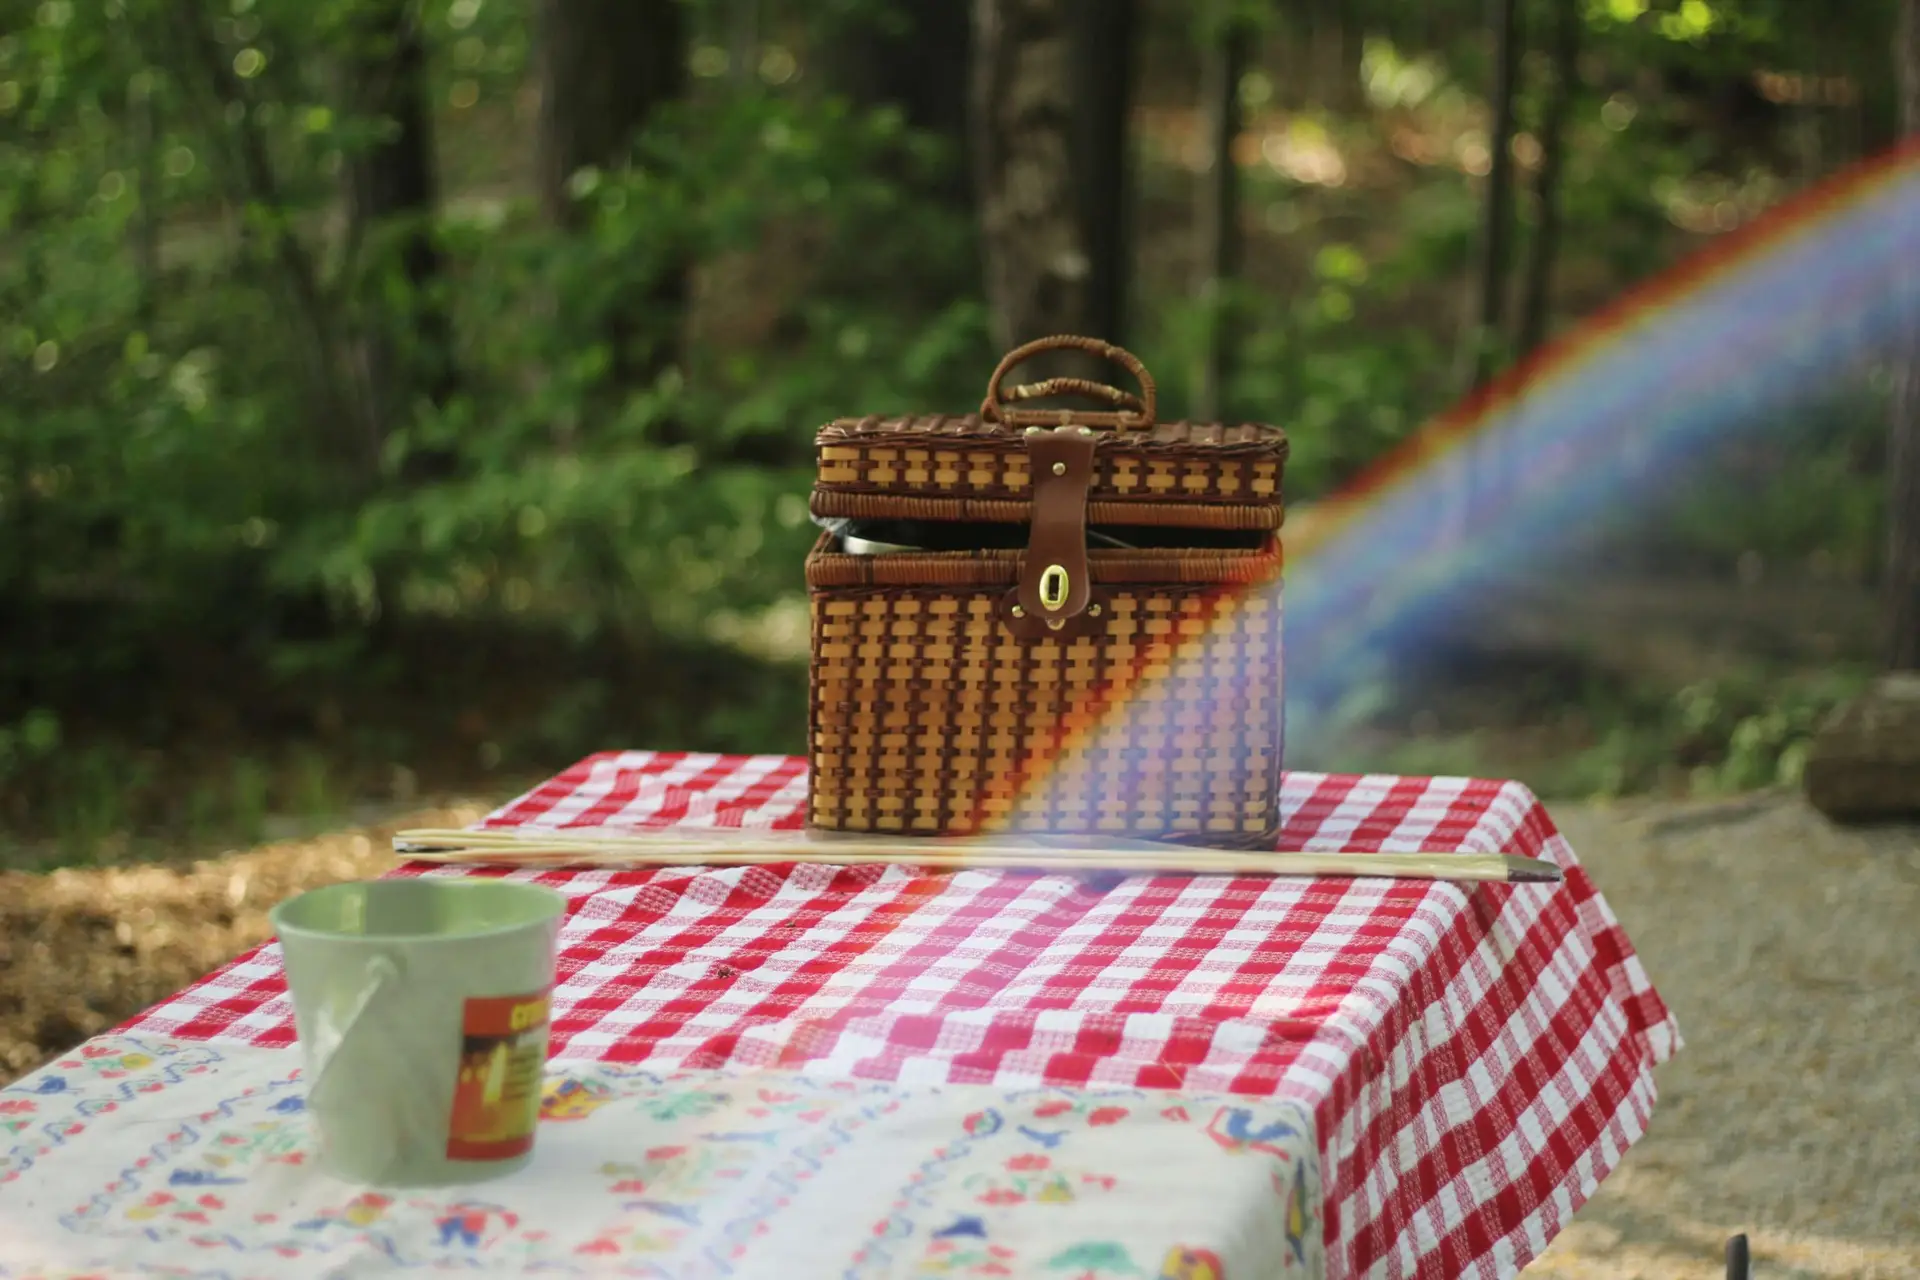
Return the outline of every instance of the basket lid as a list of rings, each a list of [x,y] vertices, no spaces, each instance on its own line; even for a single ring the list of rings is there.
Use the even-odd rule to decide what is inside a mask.
[[[1153,380],[1131,353],[1097,340],[1065,336],[1038,340],[1009,353],[996,369],[980,412],[968,415],[845,418],[825,425],[816,436],[817,471],[812,510],[819,517],[938,519],[1012,523],[1027,519],[1033,495],[1027,433],[1072,425],[1094,439],[1093,467],[1086,493],[1092,523],[1240,529],[1278,529],[1283,519],[1282,483],[1289,442],[1280,427],[1156,421]],[[1088,350],[1129,368],[1142,388],[1138,395],[1080,378],[1057,378],[1002,390],[1005,373],[1033,354],[1064,347]],[[1093,397],[1115,407],[1105,410],[1017,407],[1030,400],[1063,396]]]

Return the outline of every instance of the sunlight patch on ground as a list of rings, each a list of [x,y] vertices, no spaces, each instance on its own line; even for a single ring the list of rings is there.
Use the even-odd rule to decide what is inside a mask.
[[[461,799],[372,826],[211,856],[188,864],[65,868],[48,873],[0,872],[0,1085],[165,998],[271,936],[267,912],[280,900],[328,883],[377,876],[392,867],[391,832],[409,826],[458,826],[479,820],[492,805]]]

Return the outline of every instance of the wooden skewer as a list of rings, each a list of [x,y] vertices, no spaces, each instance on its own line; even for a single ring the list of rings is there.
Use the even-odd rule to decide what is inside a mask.
[[[1166,842],[1119,837],[1059,835],[1026,832],[954,837],[936,837],[828,831],[813,828],[769,829],[667,827],[652,829],[596,827],[541,828],[515,827],[511,828],[428,828],[401,830],[393,838],[417,843],[520,844],[535,841],[544,844],[580,843],[651,848],[681,844],[708,846],[723,844],[728,847],[818,847],[987,848],[1029,851],[1037,848],[1062,849],[1125,848],[1152,850],[1190,847]]]
[[[1558,866],[1537,859],[1463,852],[1223,851],[1136,840],[1099,841],[1080,847],[999,838],[933,839],[825,836],[807,832],[725,832],[625,836],[579,829],[567,832],[416,829],[396,834],[395,850],[417,861],[525,866],[619,866],[902,865],[934,869],[1021,869],[1077,872],[1172,873],[1331,878],[1380,877],[1452,882],[1553,883],[1562,879]]]

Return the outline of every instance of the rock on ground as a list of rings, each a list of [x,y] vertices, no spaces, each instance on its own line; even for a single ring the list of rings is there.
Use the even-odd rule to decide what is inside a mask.
[[[1804,789],[1811,806],[1837,821],[1850,822],[1920,817],[1920,672],[1900,672],[1881,676],[1864,694],[1839,710],[1822,725],[1813,739],[1805,768]]]

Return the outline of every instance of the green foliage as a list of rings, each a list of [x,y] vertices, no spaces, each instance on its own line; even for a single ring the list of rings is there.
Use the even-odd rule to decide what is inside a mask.
[[[15,205],[49,214],[15,221],[24,250],[6,261],[8,391],[0,416],[0,509],[9,523],[0,580],[14,598],[138,596],[144,620],[221,620],[263,590],[293,601],[321,591],[345,619],[371,626],[382,613],[563,616],[574,629],[693,636],[715,606],[752,610],[789,591],[804,543],[808,440],[820,421],[857,408],[963,406],[986,356],[982,310],[968,294],[910,326],[890,319],[907,281],[921,286],[967,260],[970,232],[962,213],[907,207],[902,184],[935,158],[890,112],[856,113],[835,100],[760,97],[693,101],[637,141],[634,168],[577,175],[572,188],[589,215],[581,234],[551,232],[514,199],[473,217],[452,213],[435,233],[447,265],[443,306],[456,317],[460,392],[392,427],[371,473],[356,461],[345,368],[315,335],[350,349],[369,296],[390,310],[411,308],[405,277],[368,244],[329,244],[312,222],[335,198],[330,174],[381,130],[324,98],[324,61],[282,55],[310,41],[337,50],[355,29],[356,4],[259,3],[213,28],[247,101],[244,114],[281,175],[269,207],[231,157],[239,139],[189,130],[218,93],[184,64],[143,65],[137,38],[163,19],[152,5],[80,11],[4,46],[5,66],[38,73],[25,103],[43,145],[7,151]],[[669,307],[629,314],[682,265],[751,254],[783,235],[806,265],[787,279],[780,342],[742,350],[723,341],[697,346],[650,385],[627,385],[607,337],[619,316],[634,349],[671,344],[681,317]],[[524,24],[495,7],[456,1],[426,11],[482,93],[506,93],[525,69]],[[153,157],[115,156],[105,86],[128,71],[171,125]],[[127,250],[133,219],[170,217],[159,277]],[[308,245],[322,292],[305,318],[282,310],[305,281],[284,261],[284,244]],[[408,481],[410,459],[452,455],[450,473],[426,485]],[[137,199],[126,166],[156,160],[153,191]],[[241,195],[244,233],[203,222]]]
[[[1814,560],[1855,581],[1869,578],[1880,560],[1886,494],[1882,481],[1885,405],[1882,395],[1853,393],[1773,426],[1764,439],[1729,448],[1707,475],[1672,506],[1669,538],[1702,556],[1730,566],[1748,554],[1776,564]]]
[[[1845,669],[1783,678],[1752,672],[1694,682],[1666,698],[1641,697],[1625,707],[1612,709],[1596,745],[1547,770],[1542,786],[1545,793],[1608,797],[1656,788],[1706,796],[1798,784],[1815,730],[1836,708],[1865,689],[1869,673]]]
[[[1150,366],[1163,371],[1164,396],[1174,406],[1189,400],[1210,337],[1212,308],[1226,306],[1244,334],[1225,399],[1226,417],[1284,424],[1294,445],[1288,468],[1288,493],[1302,499],[1326,494],[1417,430],[1445,401],[1445,355],[1431,331],[1409,327],[1382,331],[1375,318],[1419,268],[1407,260],[1431,251],[1427,242],[1415,242],[1399,256],[1372,263],[1352,244],[1336,242],[1323,245],[1312,260],[1309,286],[1293,296],[1275,296],[1237,285],[1216,301],[1203,299],[1169,306],[1141,353]]]
[[[1562,707],[1562,718],[1583,724],[1582,740],[1546,754],[1537,749],[1538,733],[1518,735],[1490,728],[1372,743],[1350,725],[1317,766],[1338,770],[1518,778],[1545,798],[1604,799],[1649,792],[1705,797],[1798,784],[1816,728],[1837,708],[1866,688],[1870,672],[1843,667],[1826,672],[1782,675],[1753,670],[1705,679],[1665,694],[1649,689],[1597,689]]]
[[[990,361],[967,214],[908,194],[949,155],[890,111],[860,111],[820,93],[697,93],[633,139],[633,162],[573,176],[580,227],[549,227],[497,157],[529,75],[527,12],[517,5],[446,0],[421,5],[447,182],[480,184],[477,199],[454,186],[426,230],[442,264],[430,295],[414,289],[401,254],[416,225],[344,226],[341,174],[394,126],[356,114],[343,60],[386,56],[367,36],[378,0],[252,0],[203,11],[204,33],[159,0],[114,0],[106,5],[0,5],[0,525],[0,784],[8,825],[63,831],[73,852],[107,847],[130,827],[169,830],[168,797],[192,832],[254,833],[269,810],[312,811],[365,784],[340,755],[383,761],[433,748],[431,731],[365,724],[352,742],[265,752],[234,741],[236,763],[194,783],[152,763],[179,703],[245,695],[192,683],[148,696],[148,670],[172,648],[225,656],[235,674],[295,703],[343,688],[403,689],[421,673],[395,639],[424,625],[516,626],[564,649],[607,639],[594,662],[662,663],[647,707],[595,674],[530,680],[549,700],[482,744],[490,768],[546,768],[617,739],[753,750],[798,746],[798,673],[721,652],[685,698],[677,692],[706,658],[715,617],[751,618],[798,592],[813,430],[845,412],[969,407]],[[415,395],[376,431],[361,379],[366,342],[409,342],[430,310],[452,317],[450,395]],[[675,285],[691,272],[692,334]]]
[[[388,487],[342,518],[313,520],[286,548],[275,579],[292,590],[317,582],[369,619],[389,597],[410,613],[548,612],[587,632],[605,624],[691,638],[714,608],[763,608],[794,588],[793,571],[813,533],[805,518],[812,429],[855,406],[905,408],[962,403],[984,355],[984,316],[966,301],[909,328],[885,322],[892,282],[910,274],[910,254],[964,247],[963,231],[924,214],[911,240],[895,230],[905,214],[899,187],[875,175],[915,159],[896,116],[856,116],[842,105],[760,98],[701,107],[668,120],[640,144],[653,163],[623,174],[579,174],[573,188],[591,213],[582,235],[553,235],[510,221],[449,236],[460,316],[504,319],[545,312],[542,325],[474,323],[464,336],[466,390],[441,410],[428,408],[387,442],[383,469],[398,478],[414,451],[452,450],[463,462],[458,478],[426,486]],[[607,338],[612,311],[651,290],[677,261],[713,261],[760,245],[777,227],[804,240],[819,272],[841,283],[832,299],[796,298],[786,350],[697,350],[649,386],[625,386]],[[677,315],[659,310],[628,335],[638,345],[671,343]],[[530,391],[523,386],[527,368],[547,371]]]
[[[536,770],[616,739],[754,750],[796,747],[804,715],[798,671],[736,652],[756,623],[791,607],[810,529],[805,507],[813,429],[841,414],[970,409],[992,359],[970,212],[920,195],[954,148],[825,90],[822,49],[842,23],[899,17],[898,4],[851,0],[770,15],[763,36],[795,64],[757,84],[723,76],[730,5],[694,3],[693,90],[632,142],[631,160],[572,175],[578,225],[552,228],[526,191],[534,67],[529,7],[497,0],[432,0],[404,7],[425,39],[441,195],[431,216],[360,227],[345,215],[343,176],[396,128],[362,110],[350,67],[381,62],[388,0],[242,0],[190,7],[151,0],[0,0],[0,700],[0,818],[24,825],[32,811],[88,850],[154,822],[170,796],[193,831],[259,831],[269,812],[319,812],[368,784],[340,756],[387,766],[434,741],[465,691],[434,686],[441,709],[383,721],[374,709],[323,751],[261,711],[284,751],[233,744],[190,785],[168,772],[162,747],[185,736],[181,703],[285,699],[311,721],[315,702],[433,682],[408,636],[503,628],[565,650],[559,675],[460,750],[468,765]],[[1485,133],[1479,9],[1359,6],[1361,112],[1293,111],[1278,150],[1339,160],[1336,178],[1263,162],[1244,173],[1249,234],[1278,269],[1200,301],[1164,279],[1135,296],[1134,324],[1172,410],[1190,399],[1217,309],[1240,337],[1226,415],[1284,424],[1295,438],[1291,496],[1332,491],[1447,407],[1482,192],[1463,157]],[[1849,0],[1843,32],[1818,8],[1771,0],[1591,0],[1562,186],[1561,310],[1578,314],[1693,248],[1728,210],[1744,220],[1802,179],[1781,112],[1753,128],[1715,113],[1752,71],[1829,75],[1843,61],[1869,123],[1890,113],[1889,0]],[[1678,537],[1717,558],[1826,556],[1857,573],[1871,567],[1882,501],[1870,447],[1878,405],[1839,404],[1673,508]],[[1720,688],[1677,711],[1632,706],[1581,766],[1594,789],[1639,785],[1660,773],[1655,744],[1694,734],[1717,786],[1788,773],[1805,716]],[[1279,8],[1222,0],[1155,19],[1198,42],[1232,19],[1257,29],[1268,48],[1305,37]],[[392,407],[371,389],[371,351],[385,345],[403,368],[444,356],[446,386],[405,385]],[[1186,201],[1191,185],[1159,160],[1142,166],[1142,187]],[[1536,129],[1549,81],[1529,60],[1518,115]],[[1279,107],[1272,64],[1242,84],[1250,113]],[[424,236],[440,265],[423,289],[406,266]],[[1143,257],[1192,225],[1183,202],[1176,231],[1145,227]],[[232,671],[171,663],[182,650],[218,656]],[[652,665],[644,692],[620,682],[620,664]],[[1543,33],[1550,6],[1532,3],[1525,26]]]
[[[1675,749],[1682,759],[1703,756],[1690,775],[1696,791],[1719,792],[1798,784],[1814,731],[1839,705],[1863,692],[1868,680],[1866,672],[1838,671],[1779,685],[1755,678],[1698,683],[1681,690],[1674,700],[1671,718],[1680,735]]]
[[[17,723],[0,725],[0,781],[4,781],[23,769],[51,757],[59,748],[61,741],[60,723],[56,714],[41,707],[29,712]]]

